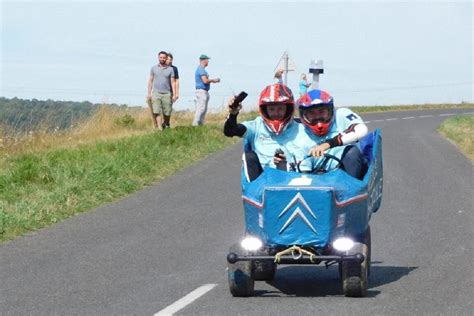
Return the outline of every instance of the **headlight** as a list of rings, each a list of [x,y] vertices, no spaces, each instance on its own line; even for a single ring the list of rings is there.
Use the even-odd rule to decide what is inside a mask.
[[[245,237],[241,242],[241,246],[246,250],[250,251],[254,251],[260,249],[263,245],[262,241],[259,239],[255,237]]]
[[[341,252],[350,250],[354,245],[354,242],[350,239],[346,237],[342,237],[335,240],[332,245],[334,249]]]

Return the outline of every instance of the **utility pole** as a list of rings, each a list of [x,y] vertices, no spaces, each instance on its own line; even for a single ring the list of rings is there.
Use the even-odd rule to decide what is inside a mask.
[[[279,61],[275,69],[275,71],[279,69],[283,69],[283,76],[284,74],[283,82],[286,86],[287,85],[288,73],[290,71],[294,71],[296,70],[296,66],[293,60],[290,60],[289,55],[287,51],[285,51]]]
[[[324,73],[323,60],[316,60],[318,61],[311,60],[310,66],[309,69],[309,73],[312,73],[313,75],[313,81],[311,87],[311,89],[319,89],[319,75]]]

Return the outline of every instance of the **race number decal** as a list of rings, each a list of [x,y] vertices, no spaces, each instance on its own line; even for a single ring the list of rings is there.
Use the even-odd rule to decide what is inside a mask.
[[[351,121],[358,118],[355,114],[352,113],[352,114],[347,115],[346,118],[350,121]]]

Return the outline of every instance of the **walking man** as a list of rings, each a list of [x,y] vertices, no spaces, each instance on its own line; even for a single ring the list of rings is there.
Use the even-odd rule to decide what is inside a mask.
[[[173,57],[172,53],[168,52],[167,62],[168,66],[172,67],[173,71],[174,71],[175,83],[174,88],[175,94],[172,93],[172,99],[173,103],[176,102],[179,97],[179,76],[178,69],[177,67],[173,65]],[[164,127],[169,129],[170,125],[170,116],[164,116]]]
[[[209,101],[209,91],[211,83],[220,83],[220,78],[210,79],[208,74],[205,69],[208,65],[210,57],[206,55],[202,54],[200,57],[200,64],[197,68],[195,74],[196,91],[195,110],[195,116],[192,125],[194,126],[203,125]]]
[[[153,118],[156,123],[155,127],[161,127],[163,130],[166,126],[165,123],[169,118],[171,114],[173,98],[176,98],[175,83],[175,77],[173,69],[166,64],[168,55],[165,51],[160,51],[158,55],[159,61],[158,65],[153,66],[150,71],[150,76],[148,82],[148,90],[147,99],[152,101]],[[163,114],[164,120],[163,125],[161,121],[161,114]]]

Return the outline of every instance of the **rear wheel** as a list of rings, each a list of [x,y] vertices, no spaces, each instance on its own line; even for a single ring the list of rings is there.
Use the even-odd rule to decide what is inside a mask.
[[[254,289],[254,281],[252,273],[252,261],[239,261],[233,264],[228,263],[228,276],[229,288],[232,296],[237,297],[243,297],[252,296]],[[230,249],[230,251],[240,256],[247,255],[246,251],[238,244],[234,244]]]

